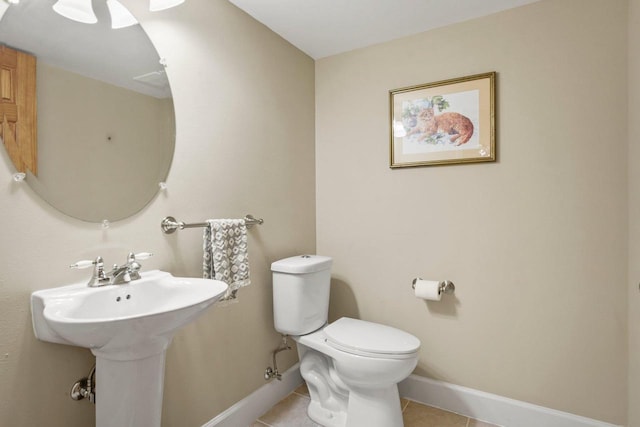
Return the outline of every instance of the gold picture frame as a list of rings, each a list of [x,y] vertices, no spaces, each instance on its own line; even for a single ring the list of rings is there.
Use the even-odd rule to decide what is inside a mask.
[[[397,89],[390,91],[390,167],[395,168],[464,163],[491,162],[496,161],[495,115],[495,88],[496,72],[475,75]]]

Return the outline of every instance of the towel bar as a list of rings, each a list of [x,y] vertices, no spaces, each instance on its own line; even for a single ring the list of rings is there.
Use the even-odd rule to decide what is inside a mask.
[[[166,234],[171,234],[179,229],[181,230],[187,228],[200,228],[205,227],[209,224],[207,222],[195,223],[188,224],[181,221],[177,221],[173,216],[167,216],[162,220],[161,225],[162,232]],[[260,218],[255,218],[252,214],[247,214],[244,218],[247,228],[250,228],[254,225],[259,225],[264,223],[264,220]]]

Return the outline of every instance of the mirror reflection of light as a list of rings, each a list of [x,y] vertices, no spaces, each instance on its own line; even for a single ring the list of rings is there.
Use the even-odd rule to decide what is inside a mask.
[[[0,0],[0,21],[11,4],[19,4],[19,0]]]
[[[183,3],[186,0],[150,0],[150,6],[149,10],[152,11],[158,11],[166,9],[177,6]]]
[[[93,10],[91,0],[58,0],[53,8],[57,13],[69,19],[82,23],[93,24],[99,22]],[[134,16],[117,0],[105,0],[111,17],[112,28],[115,29],[127,27],[138,23]]]
[[[91,0],[58,0],[53,6],[54,11],[67,18],[82,23],[93,24],[98,22],[97,18],[92,7]]]
[[[131,14],[127,8],[122,5],[119,1],[115,0],[107,0],[107,6],[110,12],[112,25],[110,26],[114,29],[124,28],[129,26],[136,25],[138,22],[135,17]]]
[[[92,0],[58,0],[53,6],[54,11],[67,18],[79,22],[89,24],[97,23],[98,19],[93,10],[92,4]],[[124,28],[138,23],[134,16],[117,0],[106,0],[110,15],[113,29]],[[182,4],[186,0],[150,0],[149,11],[161,11]],[[21,0],[0,0],[0,19],[8,7],[8,3],[17,3]]]

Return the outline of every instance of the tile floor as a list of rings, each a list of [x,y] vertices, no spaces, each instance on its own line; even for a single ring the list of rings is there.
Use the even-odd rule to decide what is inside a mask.
[[[309,402],[309,393],[307,387],[303,384],[297,389],[254,422],[250,427],[321,427],[309,419],[305,413]],[[405,427],[498,427],[493,425],[412,401],[402,398],[403,416]]]

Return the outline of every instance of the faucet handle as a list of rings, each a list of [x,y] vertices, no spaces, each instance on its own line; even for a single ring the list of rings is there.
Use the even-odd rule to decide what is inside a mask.
[[[127,262],[126,266],[127,270],[125,274],[125,282],[129,282],[133,280],[137,280],[141,278],[139,271],[140,271],[141,267],[137,260],[142,260],[150,258],[154,254],[149,252],[143,252],[135,254],[130,252],[127,257]],[[118,267],[114,266],[114,270]]]
[[[140,260],[144,260],[149,258],[153,256],[154,254],[150,252],[142,252],[133,255],[135,259]]]
[[[153,256],[153,253],[147,252],[142,252],[135,254],[133,252],[129,252],[127,256],[127,263],[132,263],[136,261],[137,260],[142,260],[147,259]]]
[[[89,260],[82,260],[78,261],[75,263],[70,265],[69,268],[74,269],[85,269],[91,267],[95,265],[97,266],[101,266],[103,265],[103,261],[102,257],[98,256],[95,261]]]
[[[69,268],[74,269],[83,269],[91,267],[96,262],[89,260],[82,260],[70,265]]]
[[[95,261],[87,260],[83,260],[79,261],[74,264],[70,265],[70,268],[75,269],[83,269],[95,266],[92,276],[88,283],[88,287],[102,286],[108,283],[109,280],[104,271],[104,262],[102,256],[97,256]]]

